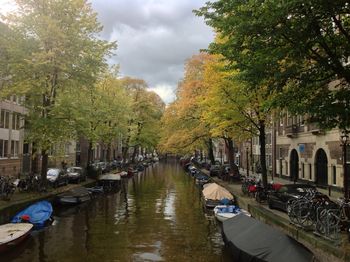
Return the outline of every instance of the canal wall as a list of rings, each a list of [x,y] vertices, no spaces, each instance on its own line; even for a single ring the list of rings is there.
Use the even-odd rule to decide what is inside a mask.
[[[0,224],[9,223],[13,216],[21,210],[34,203],[43,200],[47,200],[53,202],[55,197],[59,194],[67,191],[73,188],[80,186],[91,186],[96,184],[96,181],[91,179],[87,179],[87,181],[79,184],[69,184],[68,186],[60,187],[49,192],[43,193],[37,193],[15,192],[10,201],[0,201]]]
[[[342,236],[342,240],[340,245],[336,245],[333,243],[315,235],[311,232],[308,232],[291,224],[287,215],[279,211],[269,209],[266,205],[259,204],[253,199],[242,195],[241,189],[241,185],[237,183],[231,184],[214,177],[214,181],[229,190],[235,197],[236,202],[240,207],[249,211],[253,217],[282,231],[304,245],[305,246],[312,251],[318,261],[323,262],[331,262],[350,261],[350,245],[345,236]]]

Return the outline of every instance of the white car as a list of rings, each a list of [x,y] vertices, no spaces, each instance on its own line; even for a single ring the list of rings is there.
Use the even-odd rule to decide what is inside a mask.
[[[86,181],[86,177],[84,173],[82,168],[80,167],[70,167],[68,168],[67,169],[67,173],[69,181],[69,182],[73,182],[80,183],[82,181]]]
[[[66,173],[61,169],[57,168],[49,168],[47,172],[47,180],[51,183],[53,187],[57,187],[61,185],[67,185],[68,183],[68,177]]]

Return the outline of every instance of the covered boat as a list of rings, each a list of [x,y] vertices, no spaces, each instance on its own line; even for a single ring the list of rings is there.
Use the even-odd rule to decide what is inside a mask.
[[[249,216],[251,216],[250,213],[243,209],[241,209],[237,206],[233,205],[219,205],[214,208],[214,212],[215,216],[218,220],[222,222],[237,215],[242,214]]]
[[[87,188],[87,190],[91,193],[96,194],[100,194],[104,193],[104,191],[103,186],[95,186],[93,187]]]
[[[27,223],[10,223],[8,224],[0,225],[0,252],[3,252],[13,247],[14,247],[24,240],[29,234],[31,229],[33,228],[33,224]]]
[[[116,191],[120,187],[121,181],[121,173],[116,173],[114,174],[106,174],[99,177],[98,185],[103,187],[103,190],[106,192]]]
[[[76,187],[61,194],[57,195],[57,202],[59,202],[61,204],[79,204],[88,201],[92,199],[91,193],[84,187]]]
[[[313,261],[314,256],[308,249],[294,239],[276,229],[248,216],[240,214],[223,222],[223,237],[231,252],[234,261],[247,262],[281,262],[279,261],[288,262],[304,262]]]
[[[34,225],[35,228],[39,228],[44,226],[48,223],[52,221],[52,217],[53,209],[51,203],[47,201],[40,201],[38,202],[33,204],[16,214],[11,221],[13,223],[29,222]]]
[[[233,196],[228,190],[221,186],[215,183],[208,183],[210,184],[205,184],[203,187],[202,194],[205,201],[205,206],[208,208],[213,208],[218,205],[223,204],[234,204],[234,198]],[[223,200],[225,200],[225,203],[222,203]]]

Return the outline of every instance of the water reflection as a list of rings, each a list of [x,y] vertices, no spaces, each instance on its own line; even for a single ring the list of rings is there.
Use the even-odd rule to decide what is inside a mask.
[[[96,198],[90,203],[78,207],[55,209],[55,221],[54,225],[32,235],[26,242],[14,251],[0,257],[0,261],[160,261],[230,261],[223,246],[221,235],[215,220],[210,216],[205,215],[197,188],[193,180],[184,173],[178,165],[170,164],[160,164],[149,168],[144,173],[140,173],[125,183],[122,190],[117,193]]]

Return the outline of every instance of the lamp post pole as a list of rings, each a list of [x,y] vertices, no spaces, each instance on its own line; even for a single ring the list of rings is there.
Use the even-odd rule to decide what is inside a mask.
[[[341,136],[342,141],[343,165],[343,182],[344,194],[344,198],[347,200],[349,198],[348,181],[347,162],[347,150],[348,138],[349,138],[346,131],[343,131],[343,133]]]
[[[249,149],[247,146],[246,151],[246,164],[247,172],[247,176],[249,176]]]

